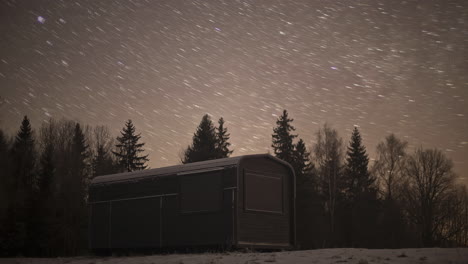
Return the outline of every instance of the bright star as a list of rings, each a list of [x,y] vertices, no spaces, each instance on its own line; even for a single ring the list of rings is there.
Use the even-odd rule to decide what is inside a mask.
[[[38,16],[37,19],[38,22],[42,24],[46,23],[45,22],[45,18],[41,16]]]

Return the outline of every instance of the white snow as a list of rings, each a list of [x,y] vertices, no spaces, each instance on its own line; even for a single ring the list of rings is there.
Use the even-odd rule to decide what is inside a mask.
[[[255,252],[249,253],[232,252],[220,253],[188,254],[167,254],[142,256],[120,257],[97,257],[91,256],[68,258],[12,258],[2,259],[0,262],[7,264],[27,264],[31,263],[44,264],[48,263],[57,264],[67,263],[72,264],[97,264],[101,263],[126,264],[149,264],[153,263],[170,264],[226,263],[231,264],[292,263],[290,264],[313,263],[321,264],[328,263],[353,263],[362,264],[371,263],[382,264],[386,263],[390,264],[395,263],[441,263],[464,264],[468,263],[468,248],[426,248],[404,249],[371,249],[346,248],[342,249],[327,249],[300,251],[291,251],[260,253]]]

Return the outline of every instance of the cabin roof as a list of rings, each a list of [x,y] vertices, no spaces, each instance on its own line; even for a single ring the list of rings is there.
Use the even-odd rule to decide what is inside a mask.
[[[242,159],[255,158],[269,158],[286,166],[292,169],[290,164],[269,154],[254,154],[252,155],[248,155],[232,157],[198,162],[152,169],[129,172],[108,175],[98,176],[91,181],[91,184],[99,184],[138,180],[143,178],[165,176],[188,172],[194,172],[198,171],[203,172],[203,170],[220,168],[238,165]]]

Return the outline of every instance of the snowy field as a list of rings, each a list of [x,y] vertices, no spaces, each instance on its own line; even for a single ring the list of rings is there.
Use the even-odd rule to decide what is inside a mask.
[[[302,263],[355,263],[357,264],[376,263],[449,263],[454,264],[459,263],[468,264],[468,248],[453,248],[445,249],[437,248],[415,249],[389,249],[375,250],[347,248],[349,249],[327,249],[300,251],[272,252],[268,253],[241,253],[237,252],[219,253],[191,254],[178,254],[156,255],[124,257],[94,257],[56,258],[45,259],[29,258],[22,258],[0,259],[0,263],[13,264],[41,264],[50,263],[57,264],[61,263],[76,264],[98,264],[102,263],[111,264],[186,264],[210,264],[223,263],[236,264],[289,263],[287,264]]]

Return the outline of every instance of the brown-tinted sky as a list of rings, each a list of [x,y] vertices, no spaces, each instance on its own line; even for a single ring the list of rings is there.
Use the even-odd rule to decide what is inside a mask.
[[[353,125],[360,126],[364,142],[373,158],[376,144],[391,132],[415,146],[440,148],[454,160],[456,172],[468,183],[468,3],[464,0],[393,1],[381,0],[349,1],[266,1],[82,1],[22,1],[0,0],[0,127],[11,134],[18,128],[23,115],[28,115],[36,128],[49,117],[74,119],[92,125],[108,125],[116,135],[127,119],[132,119],[141,133],[151,159],[150,167],[158,167],[179,163],[178,154],[188,144],[203,114],[208,112],[215,120],[223,116],[230,132],[235,155],[266,152],[270,150],[272,127],[283,109],[288,109],[299,134],[312,148],[315,131],[326,121],[336,128],[345,141],[349,139]]]

